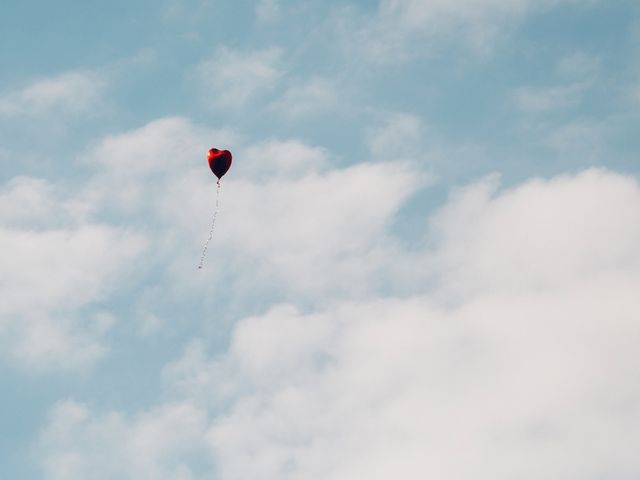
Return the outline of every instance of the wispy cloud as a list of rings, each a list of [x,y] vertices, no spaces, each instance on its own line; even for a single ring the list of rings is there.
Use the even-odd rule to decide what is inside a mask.
[[[547,9],[562,3],[570,3],[574,0],[552,0],[537,2],[530,0],[465,0],[454,2],[439,0],[384,0],[379,3],[378,12],[374,16],[352,17],[356,26],[350,26],[343,34],[349,39],[344,47],[351,48],[354,43],[359,53],[375,63],[395,63],[405,61],[413,57],[433,54],[445,45],[461,43],[474,54],[488,55],[494,50],[499,40],[509,34],[530,14]],[[355,38],[359,39],[357,43],[351,42]]]
[[[280,11],[280,0],[258,0],[256,3],[256,15],[259,20],[264,22],[273,20],[277,17]]]
[[[575,106],[580,102],[582,95],[587,89],[588,86],[584,83],[574,83],[566,85],[543,87],[523,87],[519,88],[514,92],[513,97],[516,106],[520,109],[526,112],[547,112],[557,110],[561,110]]]
[[[422,118],[414,114],[402,113],[393,113],[385,116],[383,123],[380,127],[370,129],[367,133],[366,138],[366,142],[373,158],[387,158],[392,154],[398,156],[406,155],[410,157],[416,155],[424,140],[426,131],[426,125]]]
[[[545,144],[565,156],[570,155],[574,156],[579,155],[589,158],[601,153],[607,137],[610,133],[611,128],[606,121],[599,122],[588,119],[583,119],[577,118],[574,120],[558,126],[548,133],[543,140]]]
[[[579,51],[565,56],[558,61],[555,69],[557,75],[567,78],[580,79],[591,79],[598,75],[601,69],[601,60],[598,56],[590,55]]]
[[[516,89],[512,95],[513,103],[522,111],[532,113],[543,113],[563,110],[577,106],[583,101],[585,95],[597,84],[597,80],[600,73],[600,58],[587,55],[581,52],[576,52],[559,59],[555,67],[555,75],[558,79],[555,84],[540,86],[523,86]]]
[[[258,182],[268,181],[280,178],[298,178],[327,171],[330,167],[330,152],[323,148],[308,145],[298,139],[280,140],[272,139],[265,142],[249,146],[245,149],[238,151],[243,160],[233,167],[241,177]]]
[[[241,108],[257,94],[272,89],[282,74],[281,60],[282,52],[279,48],[271,48],[248,52],[219,47],[212,58],[200,64],[195,70],[196,81],[201,86],[203,98],[209,105],[230,108]]]
[[[69,72],[56,76],[35,81],[21,88],[0,94],[0,116],[36,116],[51,113],[78,114],[85,113],[99,104],[107,83],[101,75],[93,72],[78,71],[76,72]]]
[[[288,116],[292,118],[297,118],[309,114],[317,115],[337,107],[339,98],[337,88],[333,82],[329,80],[321,78],[313,78],[302,84],[294,86],[288,89],[281,98],[274,103],[275,108],[282,111]]]

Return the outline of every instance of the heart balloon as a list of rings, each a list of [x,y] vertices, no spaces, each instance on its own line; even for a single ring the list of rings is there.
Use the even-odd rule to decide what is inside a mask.
[[[215,148],[211,148],[208,152],[208,160],[209,166],[214,174],[219,179],[226,174],[230,167],[232,162],[232,155],[230,151],[226,150],[220,150]]]

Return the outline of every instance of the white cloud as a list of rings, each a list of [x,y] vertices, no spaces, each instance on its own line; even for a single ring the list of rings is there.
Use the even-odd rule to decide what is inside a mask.
[[[640,471],[635,447],[640,440],[637,429],[629,428],[640,420],[637,383],[640,289],[640,185],[632,178],[601,170],[588,170],[577,175],[530,181],[500,192],[494,178],[459,190],[431,223],[430,249],[418,257],[403,253],[438,278],[431,288],[423,283],[417,295],[324,304],[318,311],[305,312],[291,305],[275,306],[263,314],[243,319],[235,326],[228,352],[210,358],[204,340],[195,341],[164,373],[170,402],[122,421],[119,414],[97,415],[68,402],[54,411],[42,438],[47,478],[101,478],[103,470],[121,478],[168,478],[182,464],[183,472],[194,473],[190,451],[206,452],[210,462],[201,472],[204,478],[324,479],[369,478],[531,479],[538,478],[634,478]],[[146,464],[137,467],[123,451],[145,451]],[[56,469],[76,472],[56,477]],[[171,449],[175,445],[188,445],[189,449]]]
[[[0,343],[5,354],[24,366],[40,369],[55,368],[83,368],[89,366],[104,354],[106,347],[100,341],[112,322],[105,314],[96,315],[83,310],[101,299],[114,288],[114,280],[128,269],[132,261],[144,246],[144,238],[132,232],[91,222],[79,222],[75,215],[78,207],[73,196],[65,196],[46,181],[19,176],[8,183],[0,192],[0,209],[4,226],[0,230],[0,246],[4,259],[0,268],[0,299]]]
[[[275,86],[282,73],[280,64],[282,52],[279,48],[272,48],[249,52],[237,51],[224,47],[220,47],[211,59],[200,64],[195,71],[198,83],[202,86],[202,93],[205,102],[214,107],[227,108],[241,108],[255,96],[270,90]]]
[[[142,413],[132,418],[116,413],[94,417],[86,406],[72,401],[66,401],[59,404],[50,412],[48,429],[41,434],[41,447],[47,451],[43,467],[46,478],[57,480],[68,480],[90,478],[98,480],[115,478],[149,480],[153,479],[190,480],[201,478],[194,473],[196,469],[187,462],[197,460],[203,439],[206,422],[206,413],[187,404],[172,404]]]
[[[14,177],[0,192],[0,205],[5,206],[0,212],[0,221],[4,225],[27,222],[40,219],[46,218],[53,213],[54,207],[52,187],[47,181],[40,179],[25,177]]]
[[[593,278],[613,272],[635,271],[640,265],[640,255],[633,246],[640,240],[640,211],[634,207],[640,198],[640,192],[634,179],[592,168],[575,176],[559,176],[550,181],[532,180],[515,189],[496,195],[496,184],[490,180],[479,183],[461,191],[434,221],[434,232],[443,244],[438,256],[454,291],[461,292],[463,287],[488,292],[551,289],[578,283],[581,278]]]
[[[26,309],[38,308],[44,310],[63,305],[67,308],[74,308],[84,304],[89,300],[99,297],[102,282],[122,260],[127,259],[140,248],[139,240],[134,235],[109,227],[97,225],[84,225],[77,228],[61,229],[50,229],[42,231],[14,230],[2,230],[1,243],[7,259],[3,266],[3,272],[13,280],[4,286],[2,296],[5,300],[0,308],[3,315],[15,315]]]
[[[423,478],[431,476],[497,478],[584,478],[597,472],[610,477],[635,475],[640,469],[633,447],[640,438],[626,426],[640,417],[634,368],[640,362],[633,339],[640,335],[638,288],[640,284],[640,257],[636,247],[640,234],[640,189],[633,179],[601,171],[587,171],[580,175],[532,182],[496,195],[493,185],[480,184],[460,192],[435,220],[434,229],[440,243],[436,252],[442,283],[456,297],[438,295],[341,305],[305,315],[290,307],[277,307],[262,316],[246,319],[237,326],[228,354],[218,361],[206,361],[196,343],[182,360],[167,370],[167,377],[187,396],[199,391],[202,399],[219,397],[228,412],[214,422],[208,436],[213,453],[220,462],[223,479],[257,475],[263,478]]]
[[[3,299],[0,309],[0,336],[5,352],[30,366],[38,368],[58,367],[83,368],[104,354],[104,348],[99,342],[105,331],[102,322],[95,323],[82,309],[101,299],[115,287],[114,280],[129,269],[131,262],[141,250],[144,242],[139,236],[113,228],[97,225],[85,225],[79,227],[33,231],[18,229],[0,229],[0,247],[5,257],[1,270],[6,281],[0,285],[0,295]]]
[[[0,116],[36,116],[51,113],[58,113],[73,114],[84,113],[95,107],[101,100],[106,84],[103,77],[93,72],[78,71],[66,73],[36,81],[18,90],[6,92],[0,95]]]

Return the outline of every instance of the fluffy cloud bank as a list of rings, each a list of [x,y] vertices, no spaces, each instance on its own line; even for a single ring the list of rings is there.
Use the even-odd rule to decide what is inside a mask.
[[[68,401],[52,411],[50,424],[41,436],[46,479],[107,478],[114,470],[122,478],[210,478],[214,469],[222,480],[258,477],[267,479],[428,478],[632,478],[640,472],[635,446],[640,440],[635,424],[640,420],[636,374],[638,365],[640,262],[640,188],[633,178],[601,170],[589,170],[577,175],[532,181],[501,192],[494,178],[460,189],[431,221],[429,250],[404,258],[431,270],[418,294],[333,303],[305,313],[289,303],[273,307],[263,314],[243,319],[236,326],[227,352],[211,356],[204,339],[194,340],[181,357],[164,369],[167,402],[132,416],[123,428],[120,414],[92,414],[87,407]],[[181,438],[189,448],[169,448],[170,455],[148,454],[148,445],[172,445]],[[153,432],[153,442],[136,442],[142,431]]]

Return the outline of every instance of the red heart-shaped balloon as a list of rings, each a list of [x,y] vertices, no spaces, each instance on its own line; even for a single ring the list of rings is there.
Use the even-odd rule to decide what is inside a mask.
[[[232,162],[232,155],[230,151],[226,150],[220,150],[215,148],[211,148],[208,152],[208,160],[209,166],[214,174],[219,179],[226,174],[230,167]]]

